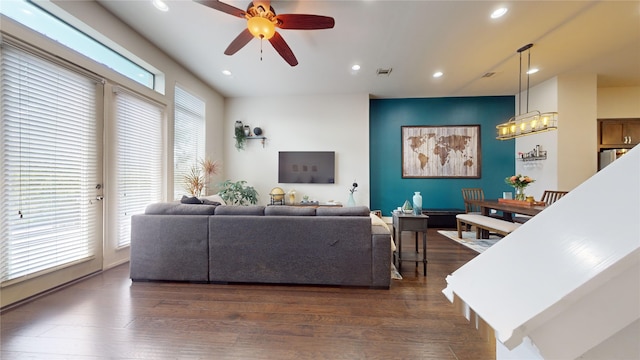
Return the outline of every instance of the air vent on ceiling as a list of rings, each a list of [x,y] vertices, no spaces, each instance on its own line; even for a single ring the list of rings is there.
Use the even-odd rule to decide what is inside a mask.
[[[389,76],[392,70],[392,68],[385,69],[381,68],[378,68],[376,72],[378,76]]]

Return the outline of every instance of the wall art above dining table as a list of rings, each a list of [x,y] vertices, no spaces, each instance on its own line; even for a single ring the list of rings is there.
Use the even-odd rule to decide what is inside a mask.
[[[459,125],[457,126],[401,126],[402,152],[402,178],[481,178],[481,160],[480,125]]]

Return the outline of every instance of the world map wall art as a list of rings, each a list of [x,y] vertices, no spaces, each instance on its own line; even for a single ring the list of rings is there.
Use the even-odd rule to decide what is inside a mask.
[[[462,126],[401,126],[402,152],[402,178],[480,178],[481,170],[480,125],[466,125]]]

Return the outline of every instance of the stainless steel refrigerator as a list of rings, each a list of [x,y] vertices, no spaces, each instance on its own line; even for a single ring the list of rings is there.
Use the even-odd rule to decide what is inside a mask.
[[[610,164],[629,150],[627,149],[611,149],[609,150],[604,150],[600,151],[599,156],[599,170],[601,170]]]

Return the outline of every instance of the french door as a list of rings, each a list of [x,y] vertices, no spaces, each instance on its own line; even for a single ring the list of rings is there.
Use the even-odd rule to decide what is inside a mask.
[[[0,52],[0,111],[2,122],[0,128],[0,265],[1,307],[11,303],[100,270],[102,266],[103,222],[103,170],[103,122],[102,103],[104,88],[101,80],[45,57],[29,49],[3,42]]]

